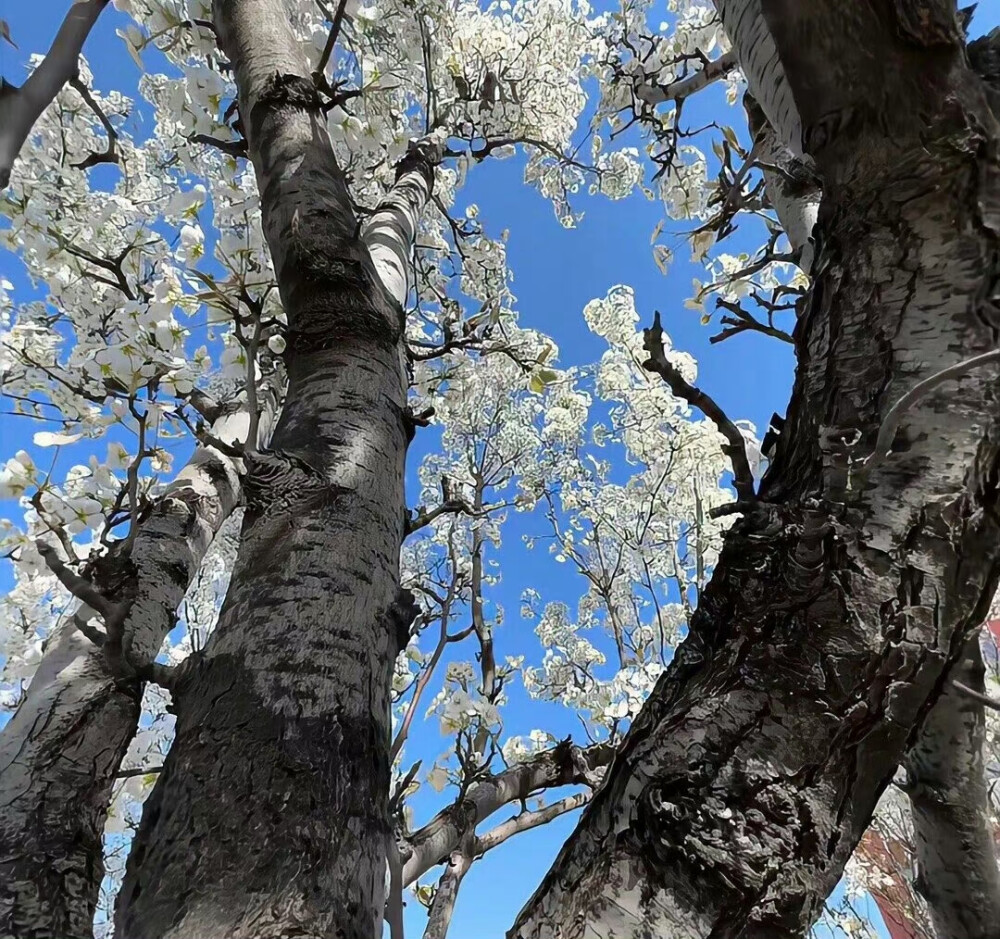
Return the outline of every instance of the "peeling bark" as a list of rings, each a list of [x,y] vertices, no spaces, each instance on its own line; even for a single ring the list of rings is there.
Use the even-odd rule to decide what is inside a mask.
[[[22,86],[17,87],[0,80],[0,190],[9,184],[13,164],[34,124],[66,83],[77,75],[80,52],[94,24],[109,0],[68,0],[69,9],[48,53]]]
[[[917,865],[916,889],[926,900],[938,939],[989,939],[996,934],[1000,920],[1000,876],[997,869],[984,762],[985,720],[983,704],[954,688],[953,681],[985,694],[983,661],[977,633],[969,638],[936,705],[932,708],[904,762],[912,812]]]
[[[102,839],[114,778],[138,724],[141,694],[139,683],[117,683],[109,673],[104,654],[68,621],[47,641],[44,654],[21,705],[0,734],[0,935],[29,939],[90,937],[103,874]],[[94,582],[111,600],[130,604],[123,626],[135,652],[144,662],[155,656],[176,620],[176,609],[190,585],[213,538],[239,500],[239,469],[232,459],[213,447],[199,448],[138,529],[129,558],[114,553],[95,567]],[[218,419],[212,429],[215,436],[230,444],[246,431],[246,413]]]
[[[403,471],[407,432],[402,310],[382,284],[354,217],[343,177],[330,145],[321,104],[283,4],[274,0],[215,0],[214,17],[221,48],[234,67],[241,115],[261,195],[263,224],[288,322],[288,392],[268,451],[248,455],[248,504],[238,555],[217,628],[176,691],[176,739],[146,806],[119,897],[115,933],[123,937],[335,937],[370,939],[381,932],[390,826],[388,816],[390,679],[407,604],[399,592],[399,552],[404,520]]]
[[[813,288],[796,329],[798,366],[788,420],[758,497],[732,529],[685,640],[631,729],[599,793],[509,935],[522,939],[602,939],[666,934],[675,939],[796,939],[812,924],[869,821],[874,807],[986,611],[1000,574],[1000,419],[996,367],[989,364],[932,389],[901,420],[891,455],[867,464],[885,415],[907,391],[940,370],[996,348],[1000,325],[1000,134],[980,81],[968,70],[953,5],[942,0],[905,0],[889,5],[764,0],[762,7],[803,126],[802,138],[825,183]]]

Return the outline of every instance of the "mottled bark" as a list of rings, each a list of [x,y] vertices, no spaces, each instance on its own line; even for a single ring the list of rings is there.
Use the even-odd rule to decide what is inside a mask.
[[[759,496],[732,528],[686,639],[630,731],[601,789],[510,934],[523,939],[667,935],[674,939],[798,939],[815,919],[871,817],[872,810],[985,612],[1000,572],[1000,413],[995,365],[984,365],[934,388],[903,416],[890,455],[868,464],[884,416],[906,391],[943,369],[995,348],[1000,325],[1000,172],[997,129],[980,81],[968,70],[953,5],[943,0],[847,5],[835,0],[764,0],[762,7],[801,120],[805,149],[825,181],[813,289],[796,328],[798,366],[788,420]]]
[[[916,889],[926,899],[938,939],[988,939],[996,935],[1000,922],[1000,876],[997,869],[989,797],[984,766],[985,721],[983,703],[956,688],[954,682],[984,694],[984,667],[977,633],[969,638],[936,705],[932,708],[904,762],[913,820],[917,867]]]
[[[247,507],[241,543],[219,622],[202,655],[176,690],[176,739],[145,809],[118,901],[116,935],[127,937],[336,937],[367,939],[380,935],[390,832],[388,820],[390,676],[413,607],[399,592],[399,550],[404,521],[403,470],[408,431],[401,309],[379,282],[328,138],[324,112],[281,0],[215,0],[214,16],[221,49],[234,68],[241,115],[261,195],[263,223],[288,324],[288,392],[268,451],[247,456]]]
[[[17,87],[0,79],[0,190],[8,185],[14,161],[37,120],[67,82],[77,75],[79,56],[84,43],[101,12],[108,5],[108,0],[66,0],[69,9],[48,53],[22,86]]]
[[[102,838],[114,777],[138,724],[141,690],[137,682],[117,683],[111,676],[104,654],[67,620],[48,640],[41,661],[23,701],[0,735],[0,935],[22,938],[90,937],[103,873]],[[213,447],[200,448],[139,526],[129,558],[115,552],[92,571],[95,584],[111,600],[130,605],[123,626],[135,657],[144,662],[154,657],[176,620],[176,611],[213,538],[240,498],[239,469],[232,459]],[[231,443],[246,431],[246,414],[220,418],[211,428],[217,437]]]
[[[715,0],[715,5],[747,81],[750,92],[759,104],[767,120],[784,146],[796,157],[802,156],[802,126],[792,91],[786,78],[774,39],[762,14],[762,0]]]

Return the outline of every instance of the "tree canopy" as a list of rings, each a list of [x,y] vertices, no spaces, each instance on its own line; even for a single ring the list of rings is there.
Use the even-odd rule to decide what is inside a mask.
[[[819,921],[830,935],[987,939],[1000,912],[996,859],[998,637],[996,322],[1000,302],[999,31],[975,40],[971,14],[941,0],[860,7],[765,0],[634,2],[592,9],[584,0],[214,0],[66,0],[55,40],[0,86],[3,421],[16,445],[0,467],[8,593],[0,610],[0,933],[19,936],[344,935],[446,935],[470,868],[512,866],[528,840],[555,859],[530,901],[481,933],[519,937],[793,937]],[[660,313],[640,302],[626,272],[582,308],[523,309],[507,253],[520,231],[495,225],[467,195],[505,159],[519,166],[502,184],[547,201],[562,227],[599,244],[586,210],[599,202],[650,203],[660,218],[640,236],[665,279]],[[717,403],[691,355],[667,335],[682,316],[700,321],[714,343],[768,342],[795,352],[797,368],[789,409],[764,427]],[[91,45],[109,18],[138,75],[133,87],[109,87]],[[587,360],[567,353],[550,333],[571,318],[601,349]],[[13,17],[0,42],[20,43]],[[552,264],[553,283],[575,275]]]

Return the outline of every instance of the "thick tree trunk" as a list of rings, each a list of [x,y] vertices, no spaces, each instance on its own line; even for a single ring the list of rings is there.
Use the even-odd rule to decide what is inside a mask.
[[[141,689],[137,683],[117,683],[107,668],[104,654],[68,621],[49,640],[23,702],[0,735],[0,935],[22,938],[90,937],[103,874],[102,839],[114,777],[138,724]],[[199,449],[146,519],[141,522],[128,559],[114,555],[95,570],[94,583],[110,600],[131,604],[124,625],[137,661],[153,658],[176,621],[176,611],[217,531],[233,509],[241,492],[237,465],[214,447]],[[240,421],[222,417],[211,429],[228,443],[246,434],[246,413]]]
[[[953,5],[945,0],[902,0],[892,5],[845,5],[837,0],[764,0],[763,9],[800,115],[806,152],[815,160],[825,183],[813,292],[796,329],[799,363],[788,421],[756,506],[748,506],[730,534],[686,639],[629,733],[598,795],[510,934],[523,939],[666,935],[674,939],[793,939],[808,929],[857,843],[879,798],[983,614],[1000,574],[1000,417],[995,364],[959,369],[948,383],[936,373],[996,348],[1000,319],[1000,174],[997,127],[978,79],[967,70]],[[894,451],[867,462],[894,402],[932,377],[908,411],[891,415]]]
[[[262,198],[263,223],[289,325],[288,393],[268,451],[248,456],[248,504],[238,557],[218,625],[201,657],[177,689],[177,737],[147,804],[119,898],[116,933],[123,937],[336,937],[367,939],[380,935],[390,837],[387,809],[390,675],[413,610],[398,586],[399,549],[404,521],[403,470],[408,433],[401,308],[383,287],[356,225],[343,177],[335,161],[316,91],[281,0],[215,0],[215,21],[222,49],[234,67],[242,116]]]
[[[985,722],[983,703],[962,690],[984,693],[984,666],[977,632],[967,642],[938,701],[929,713],[904,762],[913,817],[917,867],[916,889],[926,898],[938,939],[991,939],[1000,928],[1000,878],[997,867],[984,762]]]

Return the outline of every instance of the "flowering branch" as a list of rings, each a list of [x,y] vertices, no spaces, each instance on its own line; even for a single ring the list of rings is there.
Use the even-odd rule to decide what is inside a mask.
[[[663,346],[663,333],[659,311],[654,314],[653,327],[644,330],[644,348],[651,356],[642,366],[660,375],[677,395],[699,410],[712,420],[729,443],[724,449],[732,463],[734,475],[734,487],[740,502],[749,502],[755,499],[753,475],[746,451],[745,440],[739,429],[716,402],[709,395],[687,382],[676,368],[667,360]]]

